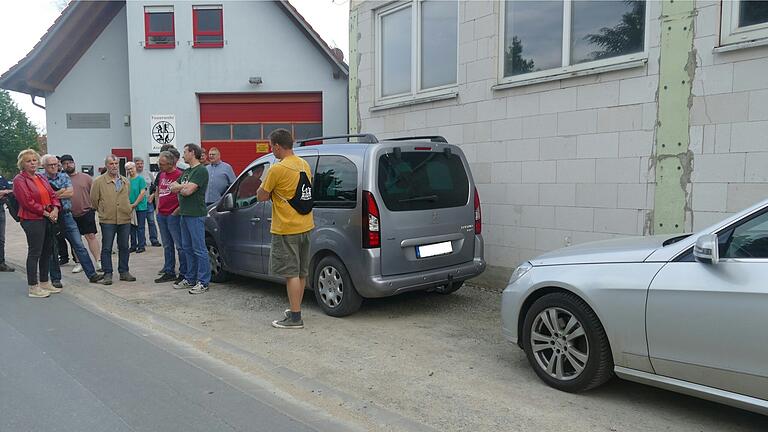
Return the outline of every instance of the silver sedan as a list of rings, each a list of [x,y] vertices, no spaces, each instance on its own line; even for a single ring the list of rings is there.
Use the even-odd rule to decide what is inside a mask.
[[[570,392],[585,391],[601,385],[613,376],[660,387],[762,413],[768,415],[768,204],[768,200],[693,235],[655,236],[594,242],[561,249],[541,256],[522,265],[515,270],[502,297],[503,335],[524,350],[536,374],[551,387]]]

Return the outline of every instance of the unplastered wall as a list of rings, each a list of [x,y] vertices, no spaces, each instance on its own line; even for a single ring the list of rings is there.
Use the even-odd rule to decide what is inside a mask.
[[[692,91],[692,104],[690,114],[690,126],[691,148],[694,153],[694,170],[691,178],[692,186],[693,227],[697,230],[703,228],[768,197],[768,101],[768,46],[748,47],[725,52],[713,52],[719,44],[721,1],[697,1],[694,45],[697,64]]]
[[[359,83],[350,84],[359,101],[356,114],[360,119],[360,130],[383,136],[438,134],[461,146],[469,159],[482,201],[487,260],[491,265],[509,269],[532,256],[567,245],[619,236],[646,234],[654,200],[654,174],[652,162],[657,105],[661,3],[650,1],[648,57],[646,64],[627,69],[499,90],[491,89],[500,81],[497,72],[500,4],[495,1],[461,1],[459,5],[458,96],[453,99],[374,111],[374,10],[390,2],[365,1],[352,4],[352,16],[356,21],[359,62],[350,65],[357,68]]]

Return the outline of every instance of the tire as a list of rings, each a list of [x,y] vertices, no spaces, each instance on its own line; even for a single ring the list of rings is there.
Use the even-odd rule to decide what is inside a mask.
[[[608,339],[603,327],[593,310],[579,297],[571,293],[558,292],[543,296],[534,302],[526,315],[523,327],[523,348],[534,371],[548,385],[559,390],[569,392],[583,392],[602,385],[613,376],[613,362]],[[532,334],[536,335],[536,350],[532,338]],[[557,328],[552,328],[553,314]],[[570,319],[576,319],[575,324]]]
[[[217,245],[214,240],[209,237],[207,237],[205,241],[211,268],[211,281],[217,283],[225,282],[231,278],[231,274],[224,269],[223,264],[223,259]]]
[[[320,260],[314,268],[313,277],[313,289],[317,302],[326,314],[335,317],[343,317],[354,313],[360,309],[363,299],[355,289],[345,265],[335,256],[327,256]]]
[[[447,284],[436,287],[434,291],[435,292],[442,295],[448,295],[453,293],[460,289],[463,285],[465,281],[460,281],[458,282],[454,282],[450,285]]]

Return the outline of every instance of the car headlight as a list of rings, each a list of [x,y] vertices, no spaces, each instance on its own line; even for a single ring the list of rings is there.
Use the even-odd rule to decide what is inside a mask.
[[[514,283],[517,280],[523,276],[533,267],[531,263],[529,262],[525,262],[516,268],[510,278],[509,283],[510,284]]]

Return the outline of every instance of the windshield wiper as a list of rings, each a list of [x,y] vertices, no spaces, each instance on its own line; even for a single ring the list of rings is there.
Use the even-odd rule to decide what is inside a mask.
[[[438,199],[438,195],[428,195],[424,196],[421,196],[404,199],[399,200],[398,202],[401,203],[419,201],[434,201]]]

